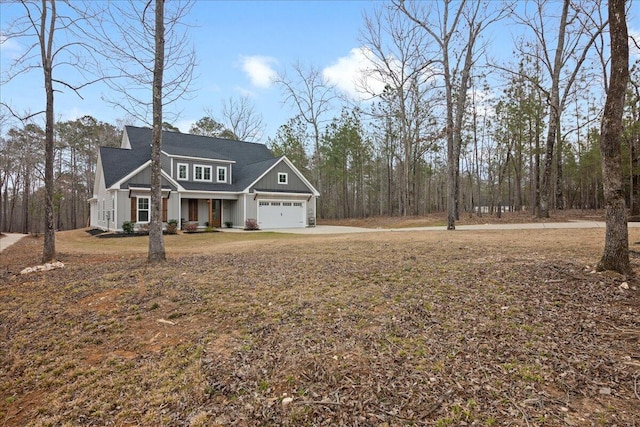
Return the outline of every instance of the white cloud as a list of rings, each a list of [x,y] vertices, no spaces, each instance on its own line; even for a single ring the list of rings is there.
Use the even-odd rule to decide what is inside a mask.
[[[181,120],[177,121],[174,125],[176,127],[183,133],[188,133],[192,125],[199,119],[194,120],[188,119],[184,119],[186,120]]]
[[[276,65],[277,61],[275,58],[263,56],[241,56],[242,68],[249,78],[254,86],[261,88],[269,88],[273,83],[277,75],[277,74],[272,65]]]
[[[12,60],[17,60],[22,53],[23,47],[17,40],[13,39],[8,39],[5,35],[0,32],[0,51],[3,55]]]
[[[334,84],[341,90],[354,99],[362,99],[372,94],[377,94],[381,93],[385,86],[384,81],[374,75],[375,65],[376,60],[369,49],[365,47],[352,48],[347,56],[341,57],[332,65],[323,69],[323,77],[330,83]]]
[[[21,45],[14,39],[7,39],[7,38],[4,34],[0,33],[0,51],[5,52],[17,52],[21,50]]]

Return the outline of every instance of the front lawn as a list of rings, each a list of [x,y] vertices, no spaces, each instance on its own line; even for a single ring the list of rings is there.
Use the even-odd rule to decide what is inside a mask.
[[[20,276],[16,272],[39,262],[42,239],[26,237],[0,255],[0,420],[6,425],[174,425],[179,426],[246,425],[450,426],[471,425],[554,426],[629,425],[640,424],[640,294],[638,281],[592,271],[602,249],[603,229],[514,231],[394,232],[331,236],[299,236],[268,233],[213,233],[165,237],[169,261],[159,267],[146,265],[147,236],[124,239],[97,239],[81,231],[58,233],[57,249],[66,269]],[[640,240],[640,230],[630,229],[632,243]],[[637,272],[639,259],[634,251],[632,263]]]

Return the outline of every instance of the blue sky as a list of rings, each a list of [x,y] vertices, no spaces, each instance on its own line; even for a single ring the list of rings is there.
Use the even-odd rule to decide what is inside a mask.
[[[367,1],[200,1],[195,2],[188,20],[192,23],[191,38],[196,51],[198,64],[192,98],[169,107],[172,111],[181,113],[179,119],[173,122],[183,131],[187,131],[190,124],[205,115],[205,109],[213,110],[216,119],[221,120],[222,101],[231,97],[248,96],[264,119],[266,126],[265,138],[274,135],[277,128],[296,113],[281,102],[283,92],[269,80],[278,72],[290,68],[296,61],[322,69],[326,75],[338,76],[341,80],[335,82],[346,91],[358,60],[359,33],[363,23],[363,13],[372,11],[384,3]],[[81,91],[84,101],[68,91],[56,94],[56,116],[64,121],[89,114],[100,120],[113,123],[125,117],[125,113],[102,101],[101,97],[108,89],[103,85],[98,84]],[[41,70],[36,70],[0,88],[0,98],[20,111],[36,111],[42,109],[44,102]],[[493,48],[508,54],[511,50],[511,36],[506,26],[502,25],[493,33]],[[24,49],[18,42],[0,44],[0,67],[5,71],[9,61]],[[0,22],[4,31],[8,21],[23,10],[21,6],[2,3],[0,7]],[[637,32],[640,28],[638,11],[634,10],[629,22],[630,30]]]
[[[280,125],[295,114],[289,107],[282,104],[281,90],[268,80],[277,72],[289,68],[295,61],[321,68],[331,66],[359,45],[358,36],[363,11],[373,9],[374,2],[350,1],[195,1],[188,20],[194,25],[189,32],[196,51],[198,66],[195,72],[197,79],[193,82],[191,99],[168,107],[181,115],[175,123],[185,132],[191,123],[204,116],[207,108],[220,115],[217,119],[221,121],[222,101],[231,97],[249,96],[257,112],[261,113],[267,126],[265,136],[272,136]],[[71,92],[56,93],[56,116],[65,120],[89,114],[103,121],[112,122],[125,117],[125,113],[102,101],[100,96],[109,90],[103,85],[98,84],[80,91],[84,101]],[[36,69],[0,88],[0,99],[10,103],[19,111],[38,111],[44,104],[42,72]],[[0,64],[4,73],[10,60],[23,50],[24,46],[12,41],[2,45],[0,51]],[[0,13],[3,31],[10,18],[23,11],[21,6],[2,3]]]

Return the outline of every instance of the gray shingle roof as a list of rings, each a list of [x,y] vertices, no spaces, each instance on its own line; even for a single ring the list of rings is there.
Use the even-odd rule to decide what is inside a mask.
[[[234,162],[232,175],[233,183],[229,184],[208,183],[181,181],[180,183],[186,190],[205,191],[242,191],[279,160],[271,152],[264,144],[237,141],[187,134],[176,132],[163,131],[162,150],[170,155],[189,156]],[[125,149],[101,147],[100,152],[102,160],[106,186],[109,187],[140,166],[150,159],[151,129],[131,126],[125,128],[132,149]]]
[[[105,186],[108,188],[128,174],[142,165],[150,159],[151,151],[149,146],[145,147],[139,147],[136,149],[126,149],[107,147],[100,147],[100,156],[102,161]]]

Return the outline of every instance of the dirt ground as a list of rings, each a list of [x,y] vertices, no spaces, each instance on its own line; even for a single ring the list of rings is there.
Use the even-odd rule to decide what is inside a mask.
[[[65,269],[20,275],[21,268],[38,264],[43,240],[28,236],[0,254],[0,424],[8,426],[87,425],[261,426],[266,425],[423,426],[640,426],[640,295],[638,279],[593,271],[605,239],[603,229],[575,230],[456,231],[394,232],[331,236],[299,236],[270,233],[218,233],[166,236],[168,262],[153,267],[146,263],[147,238],[98,239],[81,230],[57,233],[58,257]],[[630,229],[633,268],[640,273],[640,229]]]

